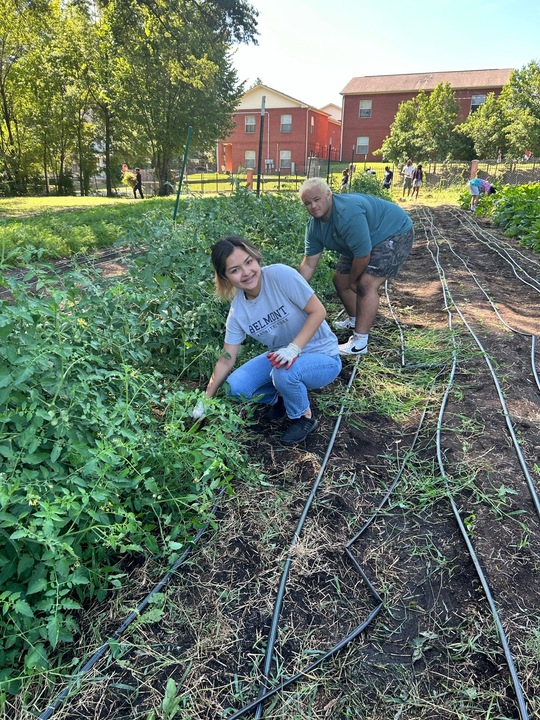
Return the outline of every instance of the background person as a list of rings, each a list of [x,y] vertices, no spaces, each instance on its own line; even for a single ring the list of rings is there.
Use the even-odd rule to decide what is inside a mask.
[[[411,198],[412,200],[416,195],[416,199],[418,199],[419,190],[422,185],[423,181],[423,174],[422,165],[419,163],[416,169],[413,174],[413,184]]]
[[[142,188],[142,177],[140,169],[136,167],[135,172],[135,184],[133,188],[134,198],[137,199],[137,189],[139,192],[141,200],[144,199]]]
[[[346,167],[342,173],[340,191],[342,193],[347,193],[349,189],[349,171]]]
[[[379,288],[389,277],[394,277],[411,250],[414,237],[413,224],[407,213],[393,202],[361,193],[333,194],[326,182],[320,178],[312,178],[305,181],[299,189],[300,198],[311,216],[307,223],[305,238],[305,255],[298,270],[307,281],[311,280],[324,249],[339,251],[340,255],[333,278],[335,288],[348,314],[348,319],[334,323],[334,327],[341,329],[353,329],[354,333],[345,344],[339,346],[340,353],[344,355],[366,354],[369,333],[377,312],[379,303]]]
[[[480,195],[480,193],[487,195],[492,194],[496,192],[496,188],[486,180],[479,178],[473,178],[468,181],[469,190],[471,197],[470,210],[475,211],[477,207]]]
[[[390,168],[389,166],[386,166],[384,171],[383,182],[382,184],[383,188],[388,189],[388,191],[391,187],[393,179],[393,172]]]
[[[212,262],[215,273],[215,283],[217,294],[232,301],[227,318],[223,351],[215,366],[205,392],[205,398],[212,398],[226,381],[229,394],[234,398],[252,400],[273,406],[268,415],[270,420],[281,420],[287,415],[292,422],[279,439],[286,445],[292,445],[304,440],[318,425],[309,401],[308,390],[326,386],[338,376],[341,366],[337,339],[325,320],[326,310],[309,285],[294,268],[278,263],[261,268],[262,255],[257,248],[239,236],[229,236],[216,243],[212,249]],[[246,336],[254,338],[269,349],[233,371],[239,348]],[[204,397],[192,413],[195,420],[205,416]]]
[[[415,165],[413,163],[412,159],[408,159],[405,165],[402,169],[401,174],[403,176],[402,199],[403,201],[405,198],[405,194],[407,191],[407,196],[409,197],[411,193],[413,184],[413,176],[416,169]]]

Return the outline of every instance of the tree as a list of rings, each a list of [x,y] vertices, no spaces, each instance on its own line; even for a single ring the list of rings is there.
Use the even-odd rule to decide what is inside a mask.
[[[212,148],[218,138],[226,134],[231,125],[233,113],[244,87],[239,85],[230,55],[231,41],[254,39],[255,27],[255,13],[247,3],[221,0],[215,2],[199,3],[186,0],[165,4],[148,0],[130,9],[135,21],[130,42],[124,42],[122,60],[124,90],[122,112],[133,137],[144,135],[151,150],[152,159],[161,194],[169,193],[171,186],[171,170],[183,153],[188,127],[193,127],[192,143],[200,152]]]
[[[540,154],[540,66],[537,62],[533,61],[522,69],[511,73],[508,85],[503,88],[500,98],[509,121],[506,128],[506,135],[509,147],[509,151],[517,157],[522,156],[525,150],[530,150],[536,155]]]
[[[439,83],[427,97],[423,97],[420,102],[415,130],[416,142],[419,149],[418,157],[433,161],[444,161],[456,157],[456,138],[453,131],[455,127],[460,108],[459,104],[449,83]]]
[[[413,98],[400,104],[393,123],[390,128],[390,134],[384,141],[380,150],[375,150],[373,154],[380,154],[387,160],[397,164],[402,163],[406,158],[417,156],[417,150],[415,134],[415,128],[419,106],[417,98]]]
[[[488,93],[485,103],[473,113],[469,115],[465,122],[455,129],[472,140],[476,156],[483,159],[496,158],[500,152],[506,155],[508,148],[506,129],[509,122],[504,103],[492,93]]]
[[[22,119],[31,97],[28,88],[28,74],[25,67],[25,61],[29,47],[39,46],[46,27],[49,14],[47,0],[26,3],[18,0],[4,0],[0,5],[0,160],[1,168],[9,184],[9,192],[25,192],[27,179],[36,163],[36,154],[31,135]]]
[[[450,85],[442,82],[429,95],[424,91],[420,91],[416,97],[401,103],[391,128],[391,135],[386,138],[378,154],[396,163],[400,163],[407,157],[436,161],[443,161],[452,157],[463,147],[463,142],[454,132],[457,117],[460,109]]]

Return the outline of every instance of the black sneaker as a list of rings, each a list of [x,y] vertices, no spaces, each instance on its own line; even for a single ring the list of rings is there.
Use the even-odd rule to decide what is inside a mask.
[[[318,424],[316,417],[308,418],[304,416],[292,421],[288,429],[284,432],[280,438],[281,442],[286,445],[293,445],[302,441],[306,438],[309,433],[314,431]]]
[[[280,421],[284,419],[286,415],[286,411],[283,399],[280,395],[277,401],[274,405],[271,405],[268,411],[265,416],[267,420],[271,422],[275,422]]]

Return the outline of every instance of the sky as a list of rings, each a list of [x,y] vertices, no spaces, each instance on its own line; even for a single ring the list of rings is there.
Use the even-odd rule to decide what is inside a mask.
[[[376,75],[504,68],[522,69],[532,61],[540,62],[540,0],[382,0],[367,3],[363,0],[253,0],[249,3],[258,11],[258,45],[238,46],[233,55],[233,64],[237,69],[239,81],[246,81],[246,90],[259,78],[263,84],[317,108],[332,102],[341,107],[342,97],[340,93],[353,77]]]

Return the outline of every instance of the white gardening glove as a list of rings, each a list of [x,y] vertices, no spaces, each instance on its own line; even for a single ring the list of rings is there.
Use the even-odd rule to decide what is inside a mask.
[[[205,396],[198,401],[195,407],[192,412],[192,416],[195,421],[203,420],[206,416],[206,412],[208,408],[209,403],[208,402],[208,398]]]
[[[284,364],[287,370],[290,368],[302,351],[295,343],[291,342],[289,345],[267,354],[268,357],[273,367],[281,368]]]

